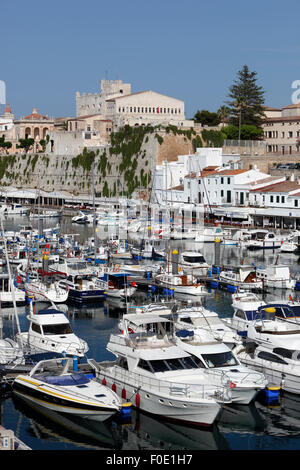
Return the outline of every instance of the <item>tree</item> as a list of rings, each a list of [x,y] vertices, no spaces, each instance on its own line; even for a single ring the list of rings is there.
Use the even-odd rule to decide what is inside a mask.
[[[207,110],[198,110],[194,116],[195,123],[196,122],[201,123],[202,125],[213,126],[217,126],[220,122],[220,118],[217,112],[211,112]]]
[[[8,141],[6,143],[5,138],[5,136],[1,137],[0,138],[0,149],[5,149],[7,150],[12,147],[12,143]]]
[[[219,117],[220,121],[220,122],[224,124],[228,119],[230,117],[231,111],[229,107],[225,105],[223,105],[218,109],[217,113]]]
[[[264,91],[261,86],[257,86],[257,72],[249,70],[248,66],[246,64],[237,74],[238,78],[230,88],[228,97],[232,100],[227,101],[230,111],[230,122],[238,127],[242,124],[253,125],[259,128],[261,128],[264,117],[264,110],[263,106],[264,102]]]
[[[25,151],[27,153],[31,147],[32,147],[34,143],[34,139],[32,138],[26,138],[24,139],[19,139],[19,145],[17,145],[17,148],[23,148]]]
[[[242,124],[240,128],[240,139],[243,140],[258,140],[262,138],[263,136],[263,130],[253,125]],[[224,134],[226,139],[231,140],[238,140],[239,138],[239,129],[238,127],[233,125],[234,124],[229,124],[229,125],[222,128],[222,133]]]

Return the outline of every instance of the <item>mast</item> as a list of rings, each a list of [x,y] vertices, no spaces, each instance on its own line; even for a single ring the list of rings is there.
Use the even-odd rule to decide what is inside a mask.
[[[16,303],[15,296],[15,288],[14,283],[12,279],[11,273],[10,266],[7,249],[6,237],[5,236],[2,217],[0,218],[1,222],[1,228],[3,235],[4,244],[4,248],[7,266],[7,269],[9,277],[9,281],[11,288],[13,304],[15,317],[17,328],[17,330],[20,336],[21,331],[19,321]]]

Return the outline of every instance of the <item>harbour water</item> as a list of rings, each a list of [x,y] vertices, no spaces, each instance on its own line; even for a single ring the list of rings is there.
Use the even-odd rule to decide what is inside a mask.
[[[113,450],[120,451],[151,450],[155,451],[200,450],[294,450],[300,449],[300,396],[283,394],[277,402],[269,403],[261,395],[249,406],[228,406],[224,407],[220,420],[209,430],[164,422],[133,410],[130,419],[126,421],[114,418],[106,422],[91,425],[83,420],[64,418],[58,414],[42,415],[9,396],[0,399],[0,423],[7,429],[12,429],[17,437],[33,450]],[[68,316],[74,332],[87,341],[89,346],[88,357],[101,361],[114,358],[105,348],[110,334],[118,331],[118,321],[126,306],[117,301],[105,300],[101,305],[78,307],[70,305],[63,306]],[[264,266],[275,262],[277,258],[280,263],[288,264],[294,274],[299,271],[298,256],[291,254],[280,254],[278,250],[265,252],[249,252],[233,246],[221,246],[221,259],[223,264],[252,263],[257,266]],[[204,305],[218,312],[221,317],[231,316],[233,312],[231,304],[231,294],[220,290],[212,290],[209,295],[202,299]],[[92,235],[92,226],[72,226],[69,219],[60,221],[63,233],[78,233],[81,241]],[[11,337],[15,329],[12,310],[1,309],[5,333]],[[209,265],[215,262],[214,244],[205,244],[201,250]],[[5,229],[16,229],[30,221],[24,218],[5,220]],[[287,299],[290,291],[271,290],[264,296],[268,300],[280,297]],[[182,249],[193,249],[196,245],[191,241],[175,241],[172,246]],[[21,331],[27,327],[26,308],[18,308]],[[133,301],[137,304],[149,299],[151,293],[139,291]],[[45,223],[45,227],[55,225],[56,221],[50,220]],[[103,233],[98,236],[108,236],[109,232],[102,228]],[[298,300],[299,294],[293,291],[293,299]]]

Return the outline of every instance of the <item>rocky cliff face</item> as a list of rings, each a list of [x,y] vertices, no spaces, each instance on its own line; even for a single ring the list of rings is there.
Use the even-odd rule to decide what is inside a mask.
[[[139,189],[150,187],[151,181],[151,175],[156,165],[167,159],[171,161],[176,160],[179,154],[185,154],[192,151],[192,134],[181,131],[179,134],[158,129],[150,126],[133,128],[127,126],[111,136],[111,144],[100,149],[86,149],[80,154],[76,156],[64,155],[59,156],[50,154],[21,154],[4,156],[0,158],[0,185],[14,186],[25,188],[40,188],[46,191],[66,191],[74,193],[90,193],[94,183],[95,192],[102,196],[116,196],[123,194],[130,196]]]

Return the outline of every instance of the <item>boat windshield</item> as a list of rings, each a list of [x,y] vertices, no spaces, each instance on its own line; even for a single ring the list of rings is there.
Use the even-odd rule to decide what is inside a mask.
[[[183,255],[183,261],[191,263],[206,263],[204,258],[203,255]]]
[[[149,360],[151,361],[140,360],[139,365],[142,369],[150,370],[154,373],[159,372],[164,372],[177,370],[190,369],[196,369],[200,367],[197,365],[193,358],[188,356],[183,358],[176,358],[161,360]]]
[[[55,324],[43,325],[43,331],[45,335],[59,335],[72,334],[73,332],[71,327],[69,323],[66,323],[62,324]]]
[[[238,363],[231,351],[227,351],[227,352],[208,354],[202,354],[202,357],[204,361],[208,368],[231,366],[238,365]]]

